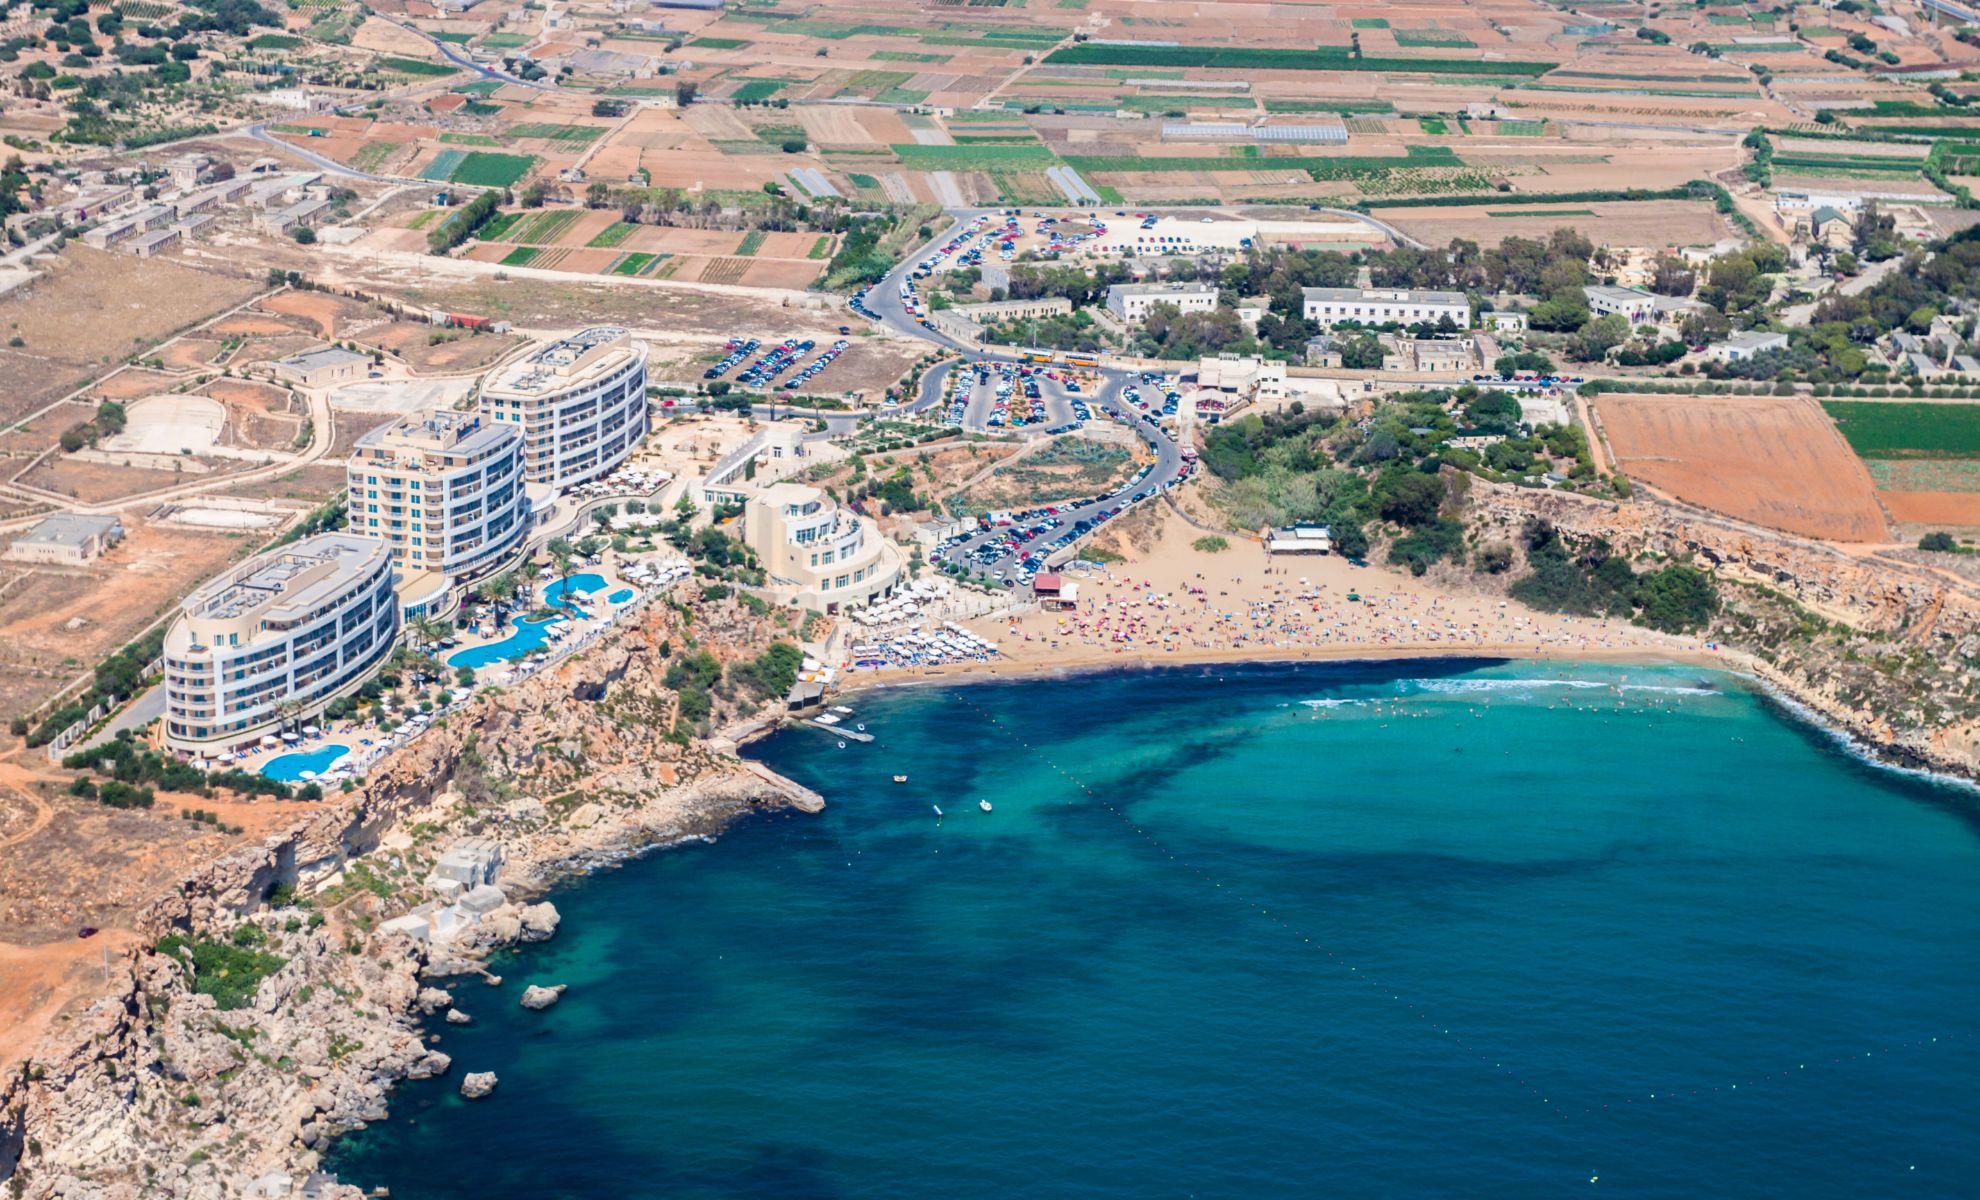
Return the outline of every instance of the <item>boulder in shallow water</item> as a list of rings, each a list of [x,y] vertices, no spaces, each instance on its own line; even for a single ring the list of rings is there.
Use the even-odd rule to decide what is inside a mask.
[[[521,1004],[524,1008],[534,1010],[543,1010],[556,1004],[568,986],[560,984],[548,987],[532,985],[525,990],[521,999]]]
[[[494,1091],[498,1082],[496,1074],[492,1072],[472,1072],[463,1077],[459,1092],[462,1097],[469,1100],[484,1098]]]
[[[452,994],[442,988],[427,987],[421,989],[416,1000],[416,1005],[423,1014],[431,1014],[450,1007],[453,1003]]]
[[[560,922],[560,913],[548,901],[524,906],[520,909],[521,940],[528,942],[538,942],[547,940],[553,936]]]
[[[436,1050],[430,1050],[412,1063],[407,1072],[407,1078],[415,1080],[433,1078],[446,1074],[451,1066],[451,1056]]]
[[[447,1023],[455,1025],[465,1025],[470,1023],[472,1019],[468,1014],[456,1008],[450,1008],[447,1012],[445,1018]]]

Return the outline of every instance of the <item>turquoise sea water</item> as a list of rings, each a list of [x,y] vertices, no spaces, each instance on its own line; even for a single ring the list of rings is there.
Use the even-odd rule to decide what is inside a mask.
[[[1980,1194],[1973,1080],[1980,1077],[1980,809],[1971,793],[1868,766],[1726,677],[1692,670],[1422,661],[1156,671],[877,693],[853,701],[874,745],[790,729],[752,751],[829,797],[823,815],[780,814],[577,881],[554,895],[566,921],[556,940],[499,961],[505,986],[457,985],[470,1027],[435,1025],[456,1075],[400,1090],[392,1119],[341,1141],[330,1166],[399,1200],[573,1197],[1551,1197],[1968,1197]],[[516,1005],[525,984],[570,984],[561,1005],[539,1014]],[[464,1103],[453,1091],[465,1070],[498,1071],[494,1098]]]

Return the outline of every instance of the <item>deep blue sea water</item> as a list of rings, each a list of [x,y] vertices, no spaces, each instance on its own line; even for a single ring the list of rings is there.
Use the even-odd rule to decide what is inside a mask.
[[[873,693],[853,700],[874,745],[789,729],[751,751],[829,797],[823,815],[777,814],[573,883],[554,895],[566,921],[556,940],[503,958],[504,986],[458,985],[471,1027],[436,1025],[455,1078],[403,1086],[392,1119],[344,1140],[330,1163],[350,1182],[389,1186],[394,1200],[540,1200],[559,1197],[1789,1197],[1980,1197],[1980,808],[1972,793],[1869,766],[1733,679],[1688,668],[1418,662],[1179,669]],[[470,1104],[454,1094],[460,1072],[493,1069],[502,1079],[494,1098]],[[563,1003],[539,1015],[516,1005],[526,983],[569,983]]]

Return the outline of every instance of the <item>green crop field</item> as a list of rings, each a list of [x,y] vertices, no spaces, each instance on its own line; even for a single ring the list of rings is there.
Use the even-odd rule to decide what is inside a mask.
[[[444,132],[438,137],[441,142],[447,144],[492,147],[498,147],[502,144],[499,139],[483,134]]]
[[[586,144],[604,134],[606,130],[599,127],[549,123],[525,123],[513,127],[508,131],[511,136],[519,138],[534,138],[574,144]]]
[[[508,266],[526,266],[540,253],[536,247],[520,246],[509,251],[500,261],[501,265]]]
[[[1980,457],[1980,404],[1854,401],[1823,400],[1823,406],[1853,448],[1863,459],[1963,459]]]
[[[528,215],[518,211],[498,213],[476,231],[475,238],[485,241],[497,241],[506,240],[508,232]]]
[[[468,153],[448,177],[451,181],[475,186],[494,187],[508,187],[525,177],[538,161],[534,156],[475,151]],[[449,151],[444,154],[460,153],[456,151]]]
[[[1116,156],[1067,156],[1064,163],[1081,172],[1157,172],[1244,171],[1281,167],[1307,171],[1318,180],[1352,178],[1361,173],[1386,171],[1397,168],[1464,166],[1461,159],[1447,146],[1410,146],[1404,156],[1362,156],[1340,155],[1259,158],[1234,156],[1229,158]]]
[[[819,236],[808,252],[807,258],[814,260],[823,260],[831,257],[833,240],[830,235]]]
[[[697,47],[722,50],[743,50],[752,44],[749,40],[723,37],[697,37],[692,44]]]
[[[618,220],[594,236],[587,244],[590,248],[606,248],[618,246],[639,226]]]
[[[1267,112],[1308,112],[1335,113],[1344,115],[1389,113],[1394,111],[1392,102],[1385,100],[1293,100],[1274,98],[1268,98],[1264,101]]]
[[[1192,67],[1241,71],[1260,69],[1328,71],[1372,71],[1421,74],[1539,76],[1561,65],[1555,62],[1401,57],[1355,57],[1345,46],[1318,49],[1226,48],[1203,46],[1177,46],[1103,45],[1087,42],[1054,50],[1044,61],[1064,65]]]
[[[786,86],[788,81],[777,79],[746,79],[733,95],[734,101],[753,102],[767,99]]]
[[[443,182],[452,180],[454,171],[466,160],[469,152],[458,150],[445,150],[438,153],[420,172],[418,177],[424,180]]]
[[[551,210],[535,214],[522,224],[516,227],[510,239],[521,244],[542,246],[553,244],[569,226],[575,223],[581,214],[572,210]]]
[[[257,36],[247,42],[248,49],[259,50],[283,50],[294,49],[304,44],[304,39],[291,35],[270,33]]]
[[[1424,134],[1436,136],[1447,135],[1449,131],[1447,123],[1442,118],[1426,117],[1418,118],[1418,125]]]
[[[768,235],[763,230],[750,230],[744,236],[733,253],[738,256],[744,257],[753,256],[759,251]]]
[[[1399,46],[1414,48],[1424,47],[1433,48],[1475,48],[1475,43],[1461,34],[1454,31],[1431,29],[1400,29],[1393,31],[1392,36]]]
[[[450,65],[393,56],[383,56],[376,60],[375,65],[381,70],[412,76],[437,77],[456,73],[460,68]]]
[[[1390,25],[1389,21],[1383,18],[1354,18],[1351,23],[1355,29],[1387,29]]]
[[[612,264],[607,273],[614,275],[631,276],[642,274],[660,257],[649,253],[628,253]]]
[[[992,170],[1002,168],[1036,166],[1042,169],[1056,164],[1056,158],[1050,150],[1042,145],[1009,146],[1005,145],[948,146],[912,144],[895,144],[890,146],[891,151],[907,165],[922,170]]]

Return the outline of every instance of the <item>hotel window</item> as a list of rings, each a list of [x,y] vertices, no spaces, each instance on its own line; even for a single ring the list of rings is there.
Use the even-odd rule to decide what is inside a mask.
[[[834,585],[834,589],[844,589],[848,584],[848,577],[842,574],[836,577]]]

